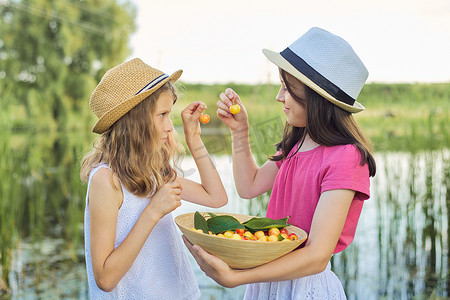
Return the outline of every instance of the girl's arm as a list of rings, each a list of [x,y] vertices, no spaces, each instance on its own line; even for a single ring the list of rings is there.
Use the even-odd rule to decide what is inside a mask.
[[[204,103],[197,101],[188,105],[181,113],[186,142],[200,174],[201,184],[195,182],[191,180],[179,177],[179,181],[183,187],[181,197],[185,200],[195,203],[211,207],[220,207],[225,205],[228,200],[225,189],[218,173],[200,136],[201,131],[199,123],[199,119],[202,113],[207,108]]]
[[[250,146],[249,137],[249,130],[248,117],[245,108],[238,95],[232,89],[228,88],[225,92],[220,94],[220,101],[217,102],[218,107],[217,114],[220,119],[230,128],[232,141],[233,172],[237,191],[240,197],[249,199],[268,191],[272,188],[278,169],[275,162],[268,160],[262,167],[258,167],[253,157]],[[234,115],[228,109],[236,102],[240,107],[240,112]]]
[[[116,286],[132,265],[146,240],[156,224],[163,216],[181,205],[181,184],[176,181],[165,184],[158,192],[154,194],[150,202],[141,214],[130,232],[121,244],[114,251],[114,246],[116,231],[118,212],[123,200],[123,196],[120,183],[118,178],[110,169],[102,168],[94,174],[91,183],[89,193],[90,233],[90,240],[92,263],[94,277],[98,287],[104,291],[112,291]]]
[[[321,196],[313,218],[311,229],[305,247],[294,251],[268,263],[252,269],[242,270],[233,270],[222,260],[208,253],[197,245],[193,245],[183,237],[185,243],[202,270],[210,277],[220,284],[226,287],[234,287],[239,285],[251,283],[290,280],[319,273],[323,271],[331,257],[343,229],[349,208],[355,193],[353,190],[332,190],[324,192]]]

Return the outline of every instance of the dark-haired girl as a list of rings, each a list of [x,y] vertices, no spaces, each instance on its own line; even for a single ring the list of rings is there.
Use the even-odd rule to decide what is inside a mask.
[[[276,99],[283,107],[286,119],[283,137],[277,144],[277,152],[259,167],[252,156],[249,140],[249,127],[247,113],[241,100],[235,91],[228,89],[219,96],[217,115],[230,128],[233,145],[233,168],[236,187],[241,198],[252,198],[271,190],[271,195],[267,210],[267,217],[277,219],[290,216],[289,222],[307,232],[309,237],[302,247],[274,261],[252,269],[234,270],[218,258],[209,254],[197,245],[191,245],[185,238],[185,243],[205,273],[223,286],[230,287],[248,284],[244,299],[346,299],[345,293],[339,280],[330,268],[330,259],[333,254],[343,251],[353,240],[363,204],[369,198],[370,176],[375,176],[376,168],[369,141],[356,123],[353,114],[365,109],[356,99],[369,75],[366,68],[348,43],[341,38],[322,29],[312,28],[286,49],[279,53],[264,49],[264,54],[279,68],[281,85]],[[239,114],[231,114],[229,108],[235,100],[241,107]]]

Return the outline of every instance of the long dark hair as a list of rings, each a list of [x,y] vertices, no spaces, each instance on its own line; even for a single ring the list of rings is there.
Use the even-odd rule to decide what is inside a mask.
[[[376,164],[372,152],[371,142],[362,131],[351,113],[344,110],[327,100],[309,87],[305,85],[306,91],[306,99],[302,99],[297,96],[295,92],[303,83],[285,71],[280,70],[281,75],[290,94],[297,102],[306,107],[307,116],[305,127],[295,127],[286,123],[281,141],[277,145],[277,150],[281,150],[280,154],[271,156],[269,159],[273,161],[279,161],[287,157],[292,148],[300,141],[302,145],[307,133],[315,143],[325,146],[331,146],[352,144],[356,146],[361,155],[361,165],[368,164],[369,170],[369,174],[372,178],[376,172]]]

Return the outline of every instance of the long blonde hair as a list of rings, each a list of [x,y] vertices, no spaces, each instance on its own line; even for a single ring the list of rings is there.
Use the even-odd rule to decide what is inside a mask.
[[[126,189],[135,195],[141,197],[148,196],[157,191],[164,184],[177,178],[177,170],[180,170],[179,164],[184,153],[184,149],[177,139],[175,131],[169,133],[168,142],[161,145],[159,134],[156,130],[153,118],[156,102],[162,92],[169,91],[174,95],[174,104],[177,99],[176,90],[172,83],[168,82],[137,105],[122,117],[105,132],[96,139],[93,149],[83,157],[80,173],[80,177],[83,182],[87,182],[91,170],[100,163],[106,163],[119,178]]]

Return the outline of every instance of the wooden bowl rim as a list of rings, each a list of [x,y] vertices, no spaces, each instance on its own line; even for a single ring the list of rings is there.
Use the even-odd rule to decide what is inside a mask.
[[[227,240],[231,240],[228,238],[222,237],[215,235],[207,235],[207,234],[191,230],[192,229],[179,223],[183,218],[187,218],[194,215],[196,213],[195,212],[187,213],[180,215],[175,218],[175,223],[180,226],[188,230],[193,233],[200,235],[205,235],[209,237],[213,237]],[[294,228],[302,233],[302,236],[296,233],[298,237],[298,241],[290,241],[297,244],[297,247],[301,245],[307,238],[308,235],[306,231],[294,225],[289,224],[286,228],[289,229],[289,227]],[[248,215],[244,214],[234,213],[214,212],[215,215],[228,215],[236,217],[237,216],[247,218],[247,220],[257,216]],[[256,242],[260,244],[276,244],[280,242],[275,242],[267,241],[263,243],[257,241],[251,240],[234,240],[232,241],[245,243],[252,242]],[[201,214],[207,219],[210,218],[209,213],[211,212],[198,212]],[[204,215],[205,213],[208,218]]]

